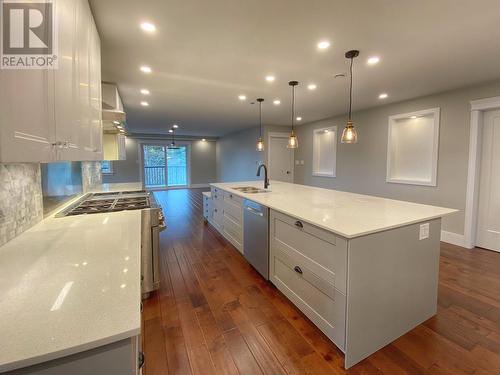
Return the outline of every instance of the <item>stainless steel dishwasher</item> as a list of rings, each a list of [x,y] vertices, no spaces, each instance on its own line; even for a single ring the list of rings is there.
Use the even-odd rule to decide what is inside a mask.
[[[267,207],[246,199],[244,202],[244,250],[243,255],[252,266],[267,280],[269,279],[269,210]]]

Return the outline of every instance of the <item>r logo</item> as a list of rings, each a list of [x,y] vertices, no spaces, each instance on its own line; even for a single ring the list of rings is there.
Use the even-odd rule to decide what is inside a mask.
[[[53,19],[52,15],[53,9],[53,4],[48,2],[29,3],[13,2],[4,1],[2,5],[2,22],[3,28],[2,32],[3,36],[2,42],[4,55],[10,54],[21,55],[31,54],[38,55],[49,55],[53,53]]]

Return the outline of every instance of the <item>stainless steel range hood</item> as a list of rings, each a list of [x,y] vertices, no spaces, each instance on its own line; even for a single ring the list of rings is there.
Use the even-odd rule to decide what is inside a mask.
[[[102,117],[103,121],[116,121],[122,123],[126,121],[126,115],[124,111],[123,104],[119,95],[118,89],[116,85],[111,83],[102,83]]]

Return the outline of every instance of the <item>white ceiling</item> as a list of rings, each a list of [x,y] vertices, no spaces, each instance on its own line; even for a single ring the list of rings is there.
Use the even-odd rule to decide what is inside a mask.
[[[333,79],[334,73],[347,72],[346,50],[358,48],[361,52],[354,69],[354,109],[361,109],[500,78],[500,29],[499,24],[500,0],[256,0],[252,1],[230,0],[90,0],[101,38],[103,61],[103,80],[117,83],[125,106],[129,131],[144,133],[166,133],[173,122],[181,123],[180,134],[218,136],[257,124],[258,118],[257,107],[249,104],[251,98],[264,97],[263,117],[266,124],[290,124],[290,97],[289,80],[298,80],[301,84],[297,89],[297,115],[307,122],[347,112],[347,79]],[[154,22],[158,30],[153,34],[144,33],[138,25],[144,21]],[[150,89],[149,108],[141,107],[141,88]],[[332,43],[329,49],[320,52],[315,45],[325,39]],[[365,61],[373,54],[381,57],[380,63],[369,67]],[[138,70],[140,65],[149,65],[154,71],[148,76]],[[315,91],[309,91],[306,86],[312,81],[319,86]],[[273,83],[266,82],[264,78],[270,73],[277,77]],[[377,98],[383,91],[390,95],[385,101]],[[239,102],[238,94],[245,94],[250,100]],[[271,105],[274,98],[281,98],[281,106]]]

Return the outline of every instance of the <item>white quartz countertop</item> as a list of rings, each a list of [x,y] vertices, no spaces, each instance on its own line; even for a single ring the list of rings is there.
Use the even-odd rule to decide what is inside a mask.
[[[69,355],[134,336],[139,334],[141,325],[140,309],[141,291],[140,285],[141,211],[137,210],[58,218],[49,217],[0,248],[0,373]],[[128,190],[142,189],[140,185],[129,186]],[[100,191],[113,189],[113,185],[108,187]]]
[[[243,193],[233,189],[234,187],[251,186],[263,188],[263,181],[252,181],[248,182],[214,183],[210,185],[251,200],[283,213],[317,226],[346,238],[352,238],[395,228],[441,217],[457,212],[457,210],[383,198],[340,191],[275,181],[271,181],[270,192],[249,194]]]

